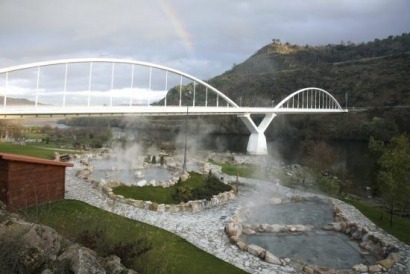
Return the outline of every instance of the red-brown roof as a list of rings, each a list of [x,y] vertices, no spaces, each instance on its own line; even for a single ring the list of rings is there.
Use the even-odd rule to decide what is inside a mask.
[[[58,166],[71,167],[73,166],[73,163],[63,162],[58,161],[50,160],[34,157],[20,155],[7,153],[1,153],[0,151],[0,159],[5,159],[3,160],[22,162],[39,164],[50,165]]]

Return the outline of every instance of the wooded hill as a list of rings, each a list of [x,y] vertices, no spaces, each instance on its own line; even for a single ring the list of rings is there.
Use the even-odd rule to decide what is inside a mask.
[[[277,39],[273,39],[272,43],[265,46],[241,64],[234,65],[232,69],[210,80],[209,83],[222,91],[236,102],[244,106],[271,106],[274,99],[275,105],[292,92],[305,87],[316,87],[325,89],[335,96],[342,106],[346,106],[346,93],[348,99],[347,104],[348,108],[357,107],[365,107],[367,112],[351,112],[345,115],[292,115],[286,116],[287,123],[275,121],[280,119],[276,119],[266,134],[285,137],[328,138],[368,140],[369,136],[374,135],[382,139],[389,139],[394,135],[401,132],[410,132],[410,34],[406,33],[399,36],[391,36],[382,40],[377,39],[371,42],[358,44],[351,43],[334,45],[318,46],[301,46],[282,43]],[[223,132],[241,132],[244,128],[231,118],[223,118],[213,122],[219,124],[219,129]]]

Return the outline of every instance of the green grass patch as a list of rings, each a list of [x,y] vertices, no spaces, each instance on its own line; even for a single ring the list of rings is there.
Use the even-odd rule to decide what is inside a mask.
[[[235,176],[250,178],[261,178],[257,176],[257,168],[255,165],[245,164],[237,165],[229,163],[224,163],[211,160],[210,161],[211,163],[222,167],[222,172],[228,175]]]
[[[135,186],[120,186],[113,189],[114,194],[121,195],[127,198],[150,201],[160,204],[178,204],[183,201],[202,199],[208,199],[218,193],[231,190],[231,187],[221,182],[214,176],[206,176],[193,172],[191,172],[188,180],[184,182],[179,182],[173,186],[167,188],[148,186],[141,187]]]
[[[62,149],[58,146],[53,144],[35,143],[28,143],[25,145],[20,145],[4,142],[0,144],[0,152],[17,154],[22,155],[35,157],[47,159],[53,159],[55,151],[61,154],[72,153],[82,153],[78,150],[66,149]]]
[[[372,203],[366,201],[358,200],[354,200],[339,198],[343,201],[354,206],[363,214],[378,226],[390,234],[394,236],[405,243],[410,244],[410,219],[397,216],[393,216],[393,227],[390,227],[389,219],[390,215],[382,208]],[[383,218],[380,217],[383,216]]]
[[[52,159],[54,154],[54,150],[46,149],[35,147],[28,145],[18,145],[10,143],[2,142],[4,143],[0,143],[0,152],[17,154],[22,155],[36,157],[47,159]]]
[[[64,200],[29,209],[25,212],[26,216],[31,217],[31,221],[38,222],[52,227],[58,231],[61,235],[75,241],[80,235],[84,235],[84,231],[96,231],[103,230],[106,238],[112,245],[135,243],[136,239],[144,239],[152,245],[151,250],[136,259],[134,269],[142,273],[246,273],[241,270],[201,250],[178,236],[166,231],[144,223],[136,221],[113,214],[79,201],[71,200]],[[100,254],[104,254],[105,250],[95,250]]]
[[[160,187],[146,186],[142,187],[132,186],[127,186],[124,185],[113,188],[113,193],[117,195],[121,195],[127,198],[138,200],[142,200],[151,201],[160,204],[173,204],[174,202],[172,195],[174,191],[174,187],[164,188]]]

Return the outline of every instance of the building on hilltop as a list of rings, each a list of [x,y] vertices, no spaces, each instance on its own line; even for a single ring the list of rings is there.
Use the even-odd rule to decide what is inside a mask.
[[[57,200],[64,199],[65,187],[65,173],[66,167],[72,167],[73,163],[62,162],[32,157],[0,152],[0,199],[6,206],[10,210],[17,210]]]

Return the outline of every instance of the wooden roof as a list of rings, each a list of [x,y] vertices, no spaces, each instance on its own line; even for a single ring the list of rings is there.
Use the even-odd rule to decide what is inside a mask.
[[[58,166],[71,167],[73,166],[73,163],[50,160],[34,157],[20,155],[0,152],[0,159],[3,159],[9,161],[13,161],[29,163]]]

